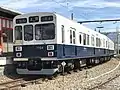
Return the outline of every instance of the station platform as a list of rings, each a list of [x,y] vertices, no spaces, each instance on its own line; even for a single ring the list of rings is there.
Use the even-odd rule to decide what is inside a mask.
[[[15,72],[15,70],[12,59],[11,57],[0,57],[0,75],[6,75],[11,74]]]
[[[14,63],[13,62],[11,57],[0,57],[0,66],[10,64]]]

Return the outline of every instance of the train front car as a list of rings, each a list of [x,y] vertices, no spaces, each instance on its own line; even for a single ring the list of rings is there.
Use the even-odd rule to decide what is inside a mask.
[[[14,19],[14,62],[16,66],[16,70],[18,74],[34,74],[47,75],[51,75],[55,73],[58,70],[56,64],[53,62],[55,57],[56,57],[56,24],[55,26],[56,22],[56,18],[55,14],[51,13],[30,13],[32,14],[27,14],[16,16]]]
[[[52,75],[56,72],[61,72],[63,71],[62,64],[65,64],[65,71],[69,72],[71,70],[80,69],[84,65],[88,66],[90,65],[94,65],[108,60],[114,53],[114,44],[109,38],[104,35],[100,33],[90,29],[72,20],[66,18],[62,16],[55,13],[43,12],[39,12],[37,13],[25,14],[17,16],[14,19],[14,31],[13,29],[14,35],[14,62],[16,66],[16,70],[18,74],[33,74],[48,75]],[[66,63],[61,63],[64,61]]]

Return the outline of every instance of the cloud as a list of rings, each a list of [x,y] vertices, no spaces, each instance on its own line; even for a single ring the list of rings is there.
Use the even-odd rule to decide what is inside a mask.
[[[2,5],[9,8],[19,9],[24,8],[28,8],[32,5],[38,1],[39,0],[18,0],[20,1],[16,0],[7,0],[9,1],[3,4]]]
[[[71,10],[75,7],[82,7],[93,8],[97,8],[112,7],[120,7],[120,2],[119,4],[116,0],[116,2],[112,2],[107,0],[108,1],[102,0],[66,0],[68,1],[64,0],[45,0],[47,1],[39,0],[1,0],[0,3],[0,5],[7,7],[16,9],[20,9],[32,7],[47,8],[58,8],[62,7],[66,8],[65,7],[69,9],[70,10]]]
[[[32,7],[45,8],[52,8],[59,7],[61,6],[57,4],[57,3],[50,0],[42,1],[44,0],[7,0],[5,1],[0,1],[0,5],[3,6],[10,8],[19,9],[29,8]]]
[[[103,0],[45,0],[47,1],[39,0],[1,0],[0,3],[1,6],[5,6],[6,7],[20,10],[21,9],[33,7],[41,8],[45,9],[52,8],[62,8],[60,7],[65,8],[69,10],[73,10],[75,7],[79,7],[94,8],[98,8],[113,7],[120,7],[120,3],[116,2],[112,2]]]
[[[118,2],[113,2],[102,0],[86,0],[82,1],[78,1],[72,2],[70,6],[73,8],[74,7],[82,7],[95,8],[99,8],[112,7],[120,7],[120,2],[116,1]]]
[[[0,6],[2,6],[15,9],[18,11],[20,11],[26,13],[38,11],[54,11],[66,17],[70,18],[71,11],[72,12],[74,13],[74,20],[80,21],[89,20],[93,20],[106,19],[119,18],[120,12],[119,13],[120,9],[120,1],[118,0],[0,0]],[[93,27],[93,29],[97,26],[99,26],[99,22],[98,24],[94,23],[90,25],[87,25]],[[112,25],[108,25],[104,24],[109,27],[115,27]]]

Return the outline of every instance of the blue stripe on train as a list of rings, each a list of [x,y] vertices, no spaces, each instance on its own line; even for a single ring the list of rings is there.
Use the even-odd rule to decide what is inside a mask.
[[[92,56],[90,57],[99,56],[104,56],[108,55],[108,50],[98,48],[88,47],[79,46],[67,45],[57,45],[57,58],[66,58],[81,57],[88,57]],[[110,52],[113,53],[113,51]]]
[[[54,50],[50,50],[53,52],[54,52],[54,56],[51,57],[57,57],[59,59],[64,58],[68,58],[83,57],[88,57],[93,56],[91,57],[98,56],[104,56],[108,55],[109,52],[112,53],[115,51],[109,51],[104,49],[89,47],[78,46],[72,45],[66,45],[58,44],[54,44]],[[22,53],[22,57],[48,57],[48,52],[49,52],[51,51],[47,50],[47,45],[45,44],[41,45],[23,45],[22,47],[22,51],[19,51],[20,52]],[[16,53],[15,48],[15,45],[14,48],[14,53],[15,51],[14,56],[15,57],[17,56],[15,56],[18,51]],[[41,48],[42,46],[42,50]]]

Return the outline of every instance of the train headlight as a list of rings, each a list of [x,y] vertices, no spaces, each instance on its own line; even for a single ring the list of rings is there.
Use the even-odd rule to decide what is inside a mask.
[[[22,46],[16,46],[15,49],[15,51],[22,51]]]
[[[47,45],[47,50],[54,50],[54,45]]]
[[[16,53],[16,57],[21,57],[22,55],[22,53]]]
[[[54,53],[52,52],[48,52],[48,56],[54,56]]]

